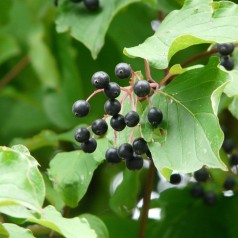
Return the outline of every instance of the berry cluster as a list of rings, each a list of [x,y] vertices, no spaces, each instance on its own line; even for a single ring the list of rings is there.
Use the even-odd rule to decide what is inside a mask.
[[[217,49],[218,51],[221,56],[221,65],[227,70],[232,70],[234,67],[234,62],[232,58],[231,57],[232,52],[233,52],[235,47],[234,44],[230,43],[226,43],[222,44],[218,44],[217,46]]]
[[[130,87],[121,87],[115,82],[111,82],[109,76],[106,72],[102,71],[94,73],[91,79],[91,83],[97,89],[88,98],[87,100],[79,100],[74,103],[72,109],[75,116],[80,117],[86,116],[90,110],[90,105],[88,101],[97,93],[104,92],[105,96],[108,98],[104,105],[104,110],[105,114],[103,118],[95,120],[89,128],[79,128],[75,133],[75,140],[81,143],[81,149],[87,153],[91,153],[95,151],[97,147],[97,143],[94,137],[95,135],[102,137],[108,132],[108,125],[106,118],[110,119],[110,126],[114,131],[114,147],[108,148],[105,154],[106,161],[112,163],[120,163],[124,158],[127,168],[130,170],[137,170],[143,168],[143,158],[150,158],[152,157],[146,142],[142,136],[134,139],[134,127],[140,127],[140,117],[136,110],[136,104],[139,100],[146,99],[151,103],[149,97],[154,85],[146,80],[139,79],[138,81],[134,82],[136,75],[131,68],[129,64],[125,63],[119,63],[115,68],[115,75],[119,80],[124,79],[130,79]],[[163,115],[160,110],[152,105],[148,111],[147,118],[150,124],[155,128],[159,126],[163,119]],[[127,127],[132,128],[129,143],[123,143],[117,149],[116,142],[116,133],[125,129]],[[123,115],[122,106],[128,96],[132,106],[132,110]],[[115,99],[121,95],[121,91],[125,92],[120,101]],[[91,138],[89,129],[90,127],[94,135]]]
[[[83,2],[86,8],[90,11],[95,11],[99,9],[99,0],[71,0],[71,2],[76,3],[78,3]],[[58,6],[58,1],[60,0],[54,0],[55,7],[56,6]]]

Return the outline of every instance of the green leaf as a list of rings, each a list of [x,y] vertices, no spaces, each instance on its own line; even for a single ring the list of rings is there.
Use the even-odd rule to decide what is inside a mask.
[[[121,9],[130,4],[140,0],[118,0],[114,2],[109,1],[105,0],[101,0],[100,3],[100,10],[93,13],[86,10],[84,5],[82,4],[77,5],[73,3],[68,1],[64,1],[58,8],[58,12],[56,20],[57,30],[59,32],[64,32],[69,31],[72,37],[83,43],[91,52],[92,57],[95,59],[100,51],[104,44],[104,39],[107,31],[111,22],[114,17]]]
[[[93,175],[94,170],[96,169],[99,163],[94,160],[93,156],[89,154],[85,154],[84,152],[80,151],[74,151],[72,152],[58,153],[53,159],[50,164],[49,173],[50,179],[53,181],[54,187],[61,195],[65,204],[71,207],[77,207],[79,200],[83,197],[86,192]]]
[[[208,65],[202,68],[190,70],[176,77],[171,83],[158,93],[152,96],[153,105],[159,108],[163,112],[164,118],[161,125],[162,135],[159,142],[149,143],[149,147],[151,151],[156,168],[161,171],[166,168],[186,173],[195,171],[204,165],[215,168],[226,168],[219,156],[219,150],[223,141],[223,134],[220,128],[218,119],[216,115],[219,102],[219,98],[229,78],[228,74],[218,69],[218,58],[212,57]],[[143,116],[142,124],[149,123],[146,116],[150,107],[148,105]],[[155,131],[160,129],[153,129]]]
[[[1,1],[0,4],[0,27],[1,27],[6,24],[9,20],[9,13],[12,6],[12,0],[7,0],[9,1]]]
[[[45,208],[40,219],[34,218],[27,219],[31,222],[33,222],[41,225],[51,229],[57,232],[62,235],[66,238],[96,238],[97,236],[94,230],[91,229],[87,219],[77,217],[69,219],[62,217],[62,216],[58,211],[57,212],[53,206],[49,206]]]
[[[168,13],[172,11],[173,10],[180,9],[182,6],[184,2],[184,0],[157,0],[157,8],[165,13]]]
[[[98,238],[109,238],[109,235],[107,227],[105,225],[101,219],[96,216],[89,214],[83,214],[79,216],[79,218],[84,219],[86,219],[90,226],[96,233]]]
[[[3,238],[8,238],[9,236],[9,234],[5,227],[1,224],[3,223],[0,223],[0,237]]]
[[[160,69],[167,68],[170,60],[175,53],[192,45],[204,43],[221,43],[238,41],[238,30],[237,26],[238,16],[238,6],[231,2],[225,1],[213,2],[210,0],[187,0],[181,10],[173,11],[164,19],[156,33],[152,36],[146,39],[144,43],[134,47],[124,49],[125,54],[131,57],[139,57],[147,60],[154,67]]]
[[[23,146],[19,146],[12,149],[5,147],[0,147],[0,192],[1,190],[0,199],[0,205],[3,206],[18,205],[22,205],[35,211],[40,212],[44,200],[45,194],[45,188],[44,184],[43,179],[37,167],[37,161],[33,157],[29,155],[29,151]]]
[[[131,215],[135,207],[137,202],[140,185],[139,177],[140,173],[132,171],[127,170],[126,168],[123,173],[123,179],[121,183],[117,188],[110,200],[110,206],[113,211],[117,214],[124,217]],[[127,195],[130,194],[129,196]]]
[[[224,90],[224,93],[229,97],[238,96],[238,75],[237,77],[238,71],[236,70],[232,70],[234,71],[229,71],[230,78],[231,80],[227,85]]]
[[[234,98],[232,101],[232,102],[229,106],[228,108],[230,112],[231,112],[234,117],[238,119],[238,98]]]
[[[33,238],[36,236],[33,236],[32,232],[29,230],[21,227],[14,224],[6,223],[3,224],[3,225],[9,233],[9,238]]]

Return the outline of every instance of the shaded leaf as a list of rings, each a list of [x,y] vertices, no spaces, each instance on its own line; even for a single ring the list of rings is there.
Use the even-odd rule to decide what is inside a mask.
[[[21,227],[14,224],[6,223],[3,224],[3,225],[9,233],[9,238],[33,238],[36,236],[33,236],[32,232],[29,230]]]

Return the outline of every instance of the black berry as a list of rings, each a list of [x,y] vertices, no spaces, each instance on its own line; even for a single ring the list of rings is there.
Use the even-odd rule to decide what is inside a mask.
[[[232,154],[230,158],[230,165],[232,166],[236,165],[234,166],[238,165],[238,153],[234,154]]]
[[[118,150],[115,148],[109,148],[106,152],[105,157],[107,162],[113,163],[117,163],[121,162],[122,159],[120,158],[118,154]]]
[[[137,138],[133,141],[132,148],[133,146],[133,150],[136,154],[140,155],[145,154],[148,150],[147,142],[142,138]]]
[[[128,159],[126,159],[126,167],[130,170],[140,170],[143,166],[143,159],[140,155],[134,154],[134,156]]]
[[[92,132],[93,130],[94,134],[99,135],[100,135],[100,136],[105,134],[107,132],[108,128],[108,126],[105,120],[101,119],[98,119],[94,121],[92,125]]]
[[[230,43],[226,43],[222,44],[218,44],[217,46],[218,52],[222,55],[229,55],[233,52],[234,48],[234,44]]]
[[[209,180],[209,174],[205,168],[201,168],[201,169],[196,171],[195,173],[194,171],[194,176],[197,181],[200,182],[205,182]]]
[[[147,157],[148,159],[152,159],[152,155],[150,150],[148,149],[146,152]]]
[[[179,174],[172,174],[170,177],[170,183],[173,184],[179,184],[181,181],[181,175]]]
[[[204,191],[203,186],[199,183],[194,183],[191,188],[191,195],[194,197],[199,198],[197,197],[202,197],[204,193]]]
[[[104,106],[104,110],[106,114],[113,116],[119,113],[121,109],[121,105],[119,101],[115,99],[109,99],[105,102]]]
[[[99,7],[99,0],[84,0],[84,4],[88,10],[93,11],[97,10]]]
[[[144,97],[148,95],[150,92],[150,88],[151,90],[149,82],[145,80],[140,80],[138,81],[134,84],[134,85],[133,89],[135,94],[140,97]]]
[[[80,128],[76,130],[75,135],[75,140],[81,143],[86,142],[88,141],[90,137],[90,133],[88,129],[84,128]]]
[[[107,97],[111,99],[113,99],[119,96],[121,91],[120,87],[117,83],[113,82],[111,82],[104,88],[104,92]]]
[[[203,196],[203,200],[205,204],[210,205],[214,205],[216,203],[217,199],[216,194],[214,192],[210,191],[206,192],[205,192]]]
[[[225,69],[229,71],[233,69],[234,67],[234,62],[232,58],[228,55],[229,56],[225,56],[221,57],[221,65],[224,66]]]
[[[125,79],[131,76],[131,68],[129,64],[125,63],[120,63],[116,65],[115,70],[115,76],[120,79]]]
[[[92,85],[99,89],[102,89],[109,85],[110,80],[109,76],[106,72],[100,71],[95,73],[94,73],[91,79],[91,81]]]
[[[81,149],[86,153],[92,153],[96,150],[97,146],[97,143],[95,139],[94,138],[90,138],[88,141],[81,144]]]
[[[234,188],[236,184],[235,179],[231,176],[229,175],[225,180],[223,186],[225,190],[230,190],[234,189]]]
[[[110,123],[111,127],[115,130],[118,131],[122,131],[126,126],[126,124],[124,120],[124,116],[120,114],[116,114],[118,115],[115,115],[111,118]]]
[[[72,111],[75,116],[79,117],[83,117],[87,115],[89,113],[90,109],[90,105],[87,101],[83,100],[79,100],[75,102],[72,107]]]
[[[230,154],[235,147],[236,146],[235,142],[231,139],[226,139],[225,137],[224,143],[223,141],[222,148],[223,148],[225,152]]]
[[[128,159],[132,157],[133,155],[133,149],[131,145],[132,144],[127,143],[123,143],[118,149],[118,153],[121,158]]]
[[[147,116],[148,120],[151,124],[152,126],[156,127],[161,123],[163,119],[163,115],[160,109],[153,107],[149,109]]]
[[[139,123],[140,119],[138,113],[134,111],[132,111],[128,112],[125,116],[125,122],[128,127],[133,127],[137,125]]]

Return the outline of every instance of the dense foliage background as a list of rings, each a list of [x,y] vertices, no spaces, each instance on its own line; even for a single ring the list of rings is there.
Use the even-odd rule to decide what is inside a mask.
[[[234,69],[228,72],[220,64],[220,56],[215,48],[217,43],[238,42],[238,7],[234,1],[184,0],[101,0],[99,11],[89,12],[82,3],[74,3],[68,0],[59,0],[57,8],[53,1],[27,0],[0,1],[0,146],[0,238],[65,237],[69,238],[92,237],[124,237],[168,237],[172,238],[191,237],[237,237],[238,198],[237,193],[238,186],[237,167],[230,164],[230,154],[237,154],[238,104],[238,51],[236,47],[232,56],[235,63]],[[111,130],[102,138],[98,139],[98,150],[92,154],[83,153],[74,139],[75,129],[83,125],[89,125],[96,119],[104,116],[103,106],[106,98],[103,94],[96,95],[90,102],[91,108],[90,114],[84,118],[76,118],[72,113],[72,104],[79,99],[86,99],[94,90],[90,79],[96,71],[102,70],[107,72],[111,78],[122,86],[128,86],[128,80],[122,81],[115,78],[114,73],[115,66],[120,62],[128,62],[134,71],[140,71],[145,79],[148,75],[145,69],[144,58],[150,65],[152,78],[157,82],[166,81],[161,88],[162,92],[151,97],[152,102],[164,112],[164,120],[159,131],[148,126],[146,116],[149,106],[146,102],[141,102],[139,111],[143,135],[148,142],[155,166],[149,160],[145,160],[144,168],[139,171],[130,171],[125,168],[125,164],[112,165],[104,162],[106,149],[113,145],[113,134]],[[191,187],[196,183],[192,173],[203,166],[209,171],[210,180],[202,184],[205,191],[213,192],[216,196],[216,203],[208,205],[200,198],[194,198],[191,194]],[[168,182],[170,175],[174,171],[182,174],[182,182],[178,185],[172,185]],[[236,184],[232,190],[224,192],[224,182],[228,176],[232,176]],[[226,151],[222,146],[224,137],[235,144],[230,151]],[[128,130],[117,136],[120,143],[128,139]]]

